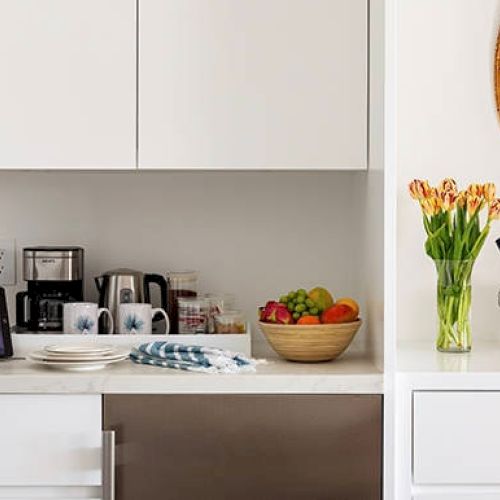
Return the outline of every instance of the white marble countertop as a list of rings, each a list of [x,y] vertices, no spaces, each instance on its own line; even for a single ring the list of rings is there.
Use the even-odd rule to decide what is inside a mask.
[[[492,341],[474,341],[471,353],[441,353],[436,350],[435,345],[432,341],[407,341],[399,344],[397,357],[398,359],[397,374],[411,385],[422,389],[435,390],[500,390],[500,342]]]
[[[150,394],[189,393],[275,393],[372,394],[383,394],[383,375],[371,361],[354,353],[348,353],[343,357],[330,363],[307,364],[295,363],[277,359],[270,359],[267,364],[258,366],[256,373],[245,373],[234,375],[217,375],[192,373],[169,369],[134,364],[127,360],[95,372],[64,372],[36,365],[26,360],[0,361],[0,393],[24,393],[28,394],[51,393],[95,394],[118,393],[146,393]]]

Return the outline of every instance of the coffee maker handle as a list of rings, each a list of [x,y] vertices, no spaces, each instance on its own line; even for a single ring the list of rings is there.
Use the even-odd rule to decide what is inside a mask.
[[[157,274],[145,274],[144,278],[145,302],[151,303],[151,295],[149,287],[150,284],[156,284],[160,287],[161,299],[161,308],[167,311],[167,283],[166,279],[162,276]]]
[[[27,291],[23,291],[16,294],[16,325],[19,327],[27,327],[29,319],[27,319],[26,315],[26,311],[30,309],[26,308],[27,300],[29,300],[29,296]]]

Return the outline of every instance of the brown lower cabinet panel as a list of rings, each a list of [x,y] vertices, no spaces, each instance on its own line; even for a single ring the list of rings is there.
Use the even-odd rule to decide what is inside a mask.
[[[243,500],[291,500],[295,499],[372,500],[381,499],[382,449],[382,396],[374,395],[106,395],[104,399],[104,429],[116,431],[116,500],[216,500],[234,499]]]

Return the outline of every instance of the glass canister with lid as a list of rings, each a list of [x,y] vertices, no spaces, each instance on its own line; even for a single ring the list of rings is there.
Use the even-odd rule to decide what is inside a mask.
[[[171,272],[167,273],[168,291],[168,304],[167,311],[169,315],[171,327],[170,334],[178,334],[179,332],[178,302],[179,298],[192,298],[197,297],[198,289],[198,283],[199,273],[196,271],[180,271],[178,272]]]

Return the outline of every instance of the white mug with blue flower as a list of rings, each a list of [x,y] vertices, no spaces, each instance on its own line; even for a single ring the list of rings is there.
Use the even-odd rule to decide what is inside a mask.
[[[97,304],[84,302],[74,302],[70,303],[65,303],[63,311],[63,327],[64,333],[75,334],[98,334],[98,320],[102,314],[107,314],[109,319],[109,331],[106,333],[113,333],[114,328],[112,315],[107,308],[99,308]]]
[[[123,334],[152,334],[152,319],[158,314],[162,315],[165,319],[166,329],[165,334],[168,334],[170,329],[170,324],[169,317],[163,308],[153,308],[151,304],[147,303],[121,303],[119,306],[119,314],[118,333]]]

